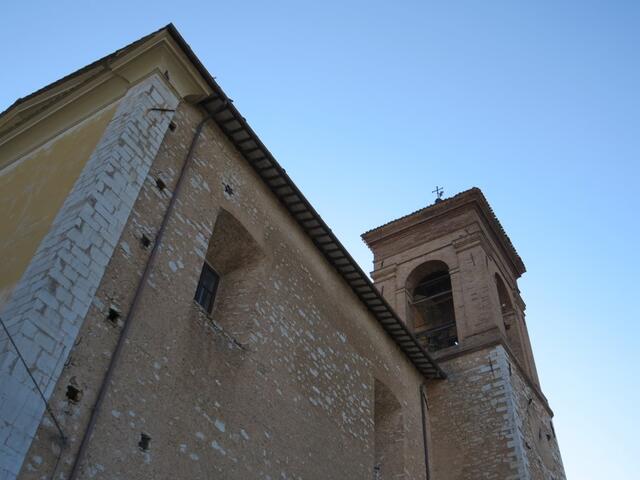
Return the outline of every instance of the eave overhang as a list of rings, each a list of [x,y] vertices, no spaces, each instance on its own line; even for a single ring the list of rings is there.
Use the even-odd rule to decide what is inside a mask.
[[[217,83],[201,63],[173,25],[168,25],[168,29],[215,93],[200,102],[222,131],[284,206],[329,262],[342,277],[360,300],[421,374],[430,379],[445,379],[446,375],[429,353],[422,347],[417,339],[386,301],[339,240],[269,151]]]
[[[258,137],[219,86],[212,84],[215,93],[200,103],[219,127],[306,233],[328,261],[342,277],[379,323],[421,374],[430,379],[447,378],[444,372],[393,310],[342,244]]]

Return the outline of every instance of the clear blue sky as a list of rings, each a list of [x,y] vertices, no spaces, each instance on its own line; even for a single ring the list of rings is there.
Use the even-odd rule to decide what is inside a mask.
[[[481,186],[529,269],[519,284],[527,306],[527,317],[542,384],[556,414],[556,426],[569,479],[638,479],[640,376],[637,371],[640,324],[638,310],[640,263],[638,259],[640,159],[640,1],[379,1],[255,2],[183,2],[146,2],[5,2],[0,15],[1,107],[172,21],[268,146],[367,272],[372,258],[359,238],[359,233],[432,202],[435,184],[445,186],[445,197],[473,186]]]

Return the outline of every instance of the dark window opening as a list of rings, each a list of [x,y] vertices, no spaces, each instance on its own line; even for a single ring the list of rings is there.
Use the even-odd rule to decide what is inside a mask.
[[[195,301],[203,307],[208,313],[212,313],[214,301],[220,278],[216,272],[209,264],[205,262],[199,280],[195,295]]]
[[[415,288],[412,293],[412,305],[414,309],[414,325],[417,336],[428,350],[433,351],[457,345],[458,341],[455,319],[451,280],[448,271],[437,271],[425,276]]]

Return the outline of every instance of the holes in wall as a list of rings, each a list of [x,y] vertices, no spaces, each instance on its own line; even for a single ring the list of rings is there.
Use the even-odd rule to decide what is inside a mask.
[[[228,184],[224,184],[224,192],[228,195],[232,196],[235,193],[232,187]]]
[[[166,183],[160,178],[159,177],[155,179],[156,188],[157,187],[160,191],[164,191],[167,187]]]
[[[111,323],[116,324],[117,324],[119,319],[121,316],[120,312],[114,307],[110,307],[108,313],[107,318]]]
[[[176,122],[171,121],[169,125],[169,130],[173,132],[176,130],[177,126],[175,123]]]
[[[151,244],[151,240],[146,234],[142,234],[140,241],[144,249],[149,248]]]
[[[139,448],[143,451],[148,451],[151,439],[151,437],[145,433],[141,433],[140,441],[138,443]]]
[[[82,396],[82,391],[71,384],[70,383],[67,387],[66,394],[66,398],[72,403],[78,403],[80,400]]]

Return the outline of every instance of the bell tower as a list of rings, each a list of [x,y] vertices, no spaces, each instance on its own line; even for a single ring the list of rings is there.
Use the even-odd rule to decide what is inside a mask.
[[[447,381],[432,382],[428,385],[432,470],[435,480],[478,478],[480,474],[503,479],[565,479],[554,429],[551,420],[553,414],[541,390],[525,321],[525,306],[517,286],[517,280],[525,271],[525,266],[479,188],[473,188],[445,200],[438,198],[434,204],[367,232],[362,237],[374,254],[373,280],[378,289],[448,375]]]

